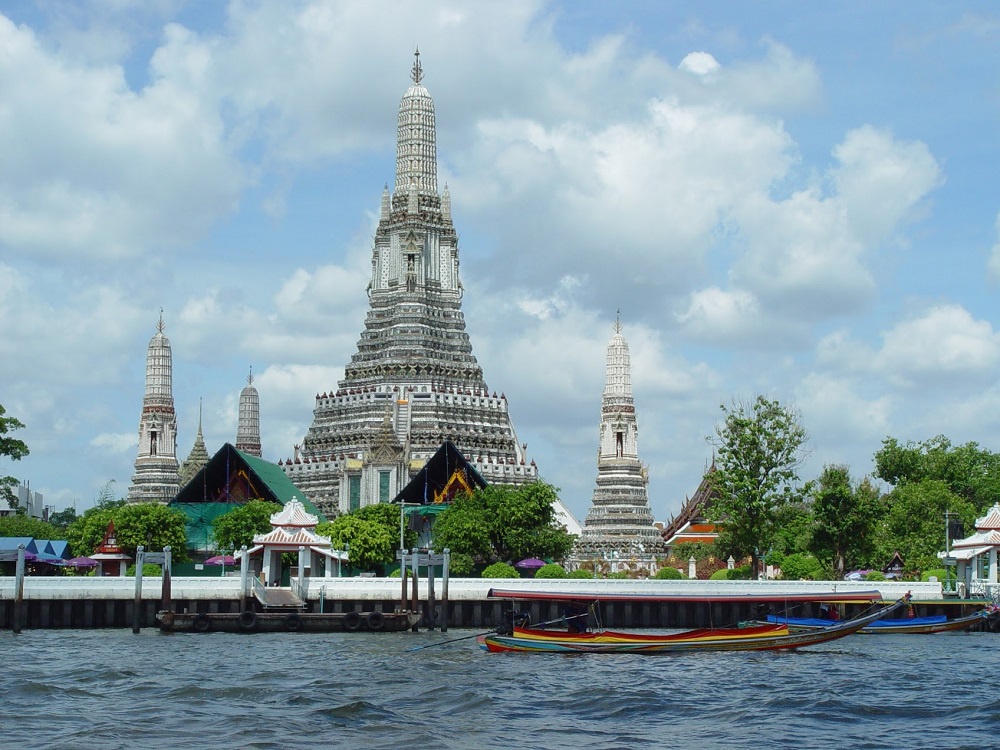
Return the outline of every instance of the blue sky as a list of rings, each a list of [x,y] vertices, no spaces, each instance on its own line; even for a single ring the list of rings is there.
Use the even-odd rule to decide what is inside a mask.
[[[449,185],[459,237],[468,331],[490,389],[507,393],[518,437],[581,521],[594,486],[605,351],[618,309],[631,350],[641,458],[650,466],[650,506],[661,521],[675,513],[701,480],[721,406],[765,394],[797,409],[810,436],[802,479],[815,478],[826,463],[847,463],[857,479],[867,473],[884,437],[918,441],[940,434],[1000,451],[1000,195],[995,174],[1000,158],[1000,13],[992,3],[494,2],[46,2],[0,2],[0,218],[0,404],[22,421],[31,456],[0,469],[30,482],[54,508],[89,506],[107,481],[123,496],[133,471],[147,346],[162,307],[173,354],[180,459],[191,451],[201,398],[209,453],[235,438],[238,395],[251,365],[260,394],[264,458],[287,458],[310,425],[314,394],[334,390],[363,328],[372,239],[382,187],[394,181],[395,118],[417,44],[437,113],[440,183]]]

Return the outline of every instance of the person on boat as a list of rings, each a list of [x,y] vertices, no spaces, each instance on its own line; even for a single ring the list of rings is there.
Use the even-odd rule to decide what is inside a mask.
[[[580,604],[571,603],[566,606],[563,614],[563,618],[569,631],[577,634],[587,632],[588,610]]]

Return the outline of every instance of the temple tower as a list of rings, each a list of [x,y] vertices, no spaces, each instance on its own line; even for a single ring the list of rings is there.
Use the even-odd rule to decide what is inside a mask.
[[[161,310],[156,332],[149,343],[147,353],[145,392],[139,426],[139,443],[135,469],[128,495],[129,503],[150,502],[169,503],[179,491],[179,474],[177,456],[177,423],[172,392],[172,355],[170,343],[164,333],[164,322]]]
[[[356,351],[335,390],[316,395],[313,423],[291,459],[280,462],[289,477],[321,511],[329,515],[392,499],[447,439],[452,441],[488,482],[521,484],[538,478],[537,466],[528,460],[511,424],[506,397],[490,391],[472,350],[461,307],[463,288],[459,278],[459,249],[448,190],[438,193],[434,102],[422,83],[423,73],[418,50],[411,72],[412,84],[401,99],[397,127],[397,150],[394,192],[383,191],[372,256],[372,270],[368,290],[370,306]]]
[[[179,473],[180,477],[180,483],[182,487],[186,486],[194,477],[209,461],[209,457],[203,437],[202,422],[202,405],[200,400],[199,405],[199,420],[197,434],[193,447],[186,460],[181,464]]]
[[[649,506],[647,490],[648,474],[638,456],[638,429],[631,383],[630,358],[628,344],[622,333],[621,321],[617,319],[607,350],[606,379],[602,400],[598,462],[598,474],[591,507],[585,520],[584,527],[576,546],[576,555],[594,554],[643,555],[662,550],[663,542]]]
[[[252,368],[240,396],[237,435],[235,445],[236,449],[259,458],[262,454],[260,434],[259,395],[253,384]]]

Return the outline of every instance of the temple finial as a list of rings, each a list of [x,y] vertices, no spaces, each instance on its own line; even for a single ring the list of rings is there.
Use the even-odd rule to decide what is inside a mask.
[[[418,46],[415,50],[415,60],[411,72],[411,77],[415,84],[419,85],[423,77],[422,69],[419,57],[420,55]]]
[[[615,333],[621,333],[622,329],[622,326],[620,318],[620,307],[617,312],[616,321],[614,325],[614,329]]]
[[[252,385],[253,381],[252,368],[252,364],[249,369],[249,373],[247,379],[247,383],[248,385]]]
[[[157,325],[157,329],[158,333],[163,333],[165,328],[165,324],[163,318],[163,310],[161,307],[159,310],[159,319]]]

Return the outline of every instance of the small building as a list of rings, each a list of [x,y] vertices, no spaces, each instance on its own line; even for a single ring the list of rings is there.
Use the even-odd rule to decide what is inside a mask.
[[[315,576],[318,570],[322,570],[323,578],[340,577],[342,564],[348,561],[348,551],[333,550],[330,537],[316,535],[315,528],[318,522],[318,516],[307,512],[303,504],[297,498],[292,498],[281,511],[272,515],[270,519],[272,531],[254,536],[252,548],[246,550],[246,561],[242,561],[243,551],[237,551],[233,556],[250,566],[248,570],[266,586],[279,585],[283,578],[282,557],[283,553],[293,553],[298,556],[306,577]]]
[[[108,525],[102,543],[97,546],[90,558],[98,562],[96,576],[125,576],[128,564],[133,558],[126,554],[122,548],[118,545],[113,520]]]
[[[939,553],[939,557],[949,563],[953,560],[957,568],[957,574],[959,593],[964,592],[971,595],[989,595],[1000,590],[1000,578],[998,578],[998,550],[1000,550],[1000,504],[994,504],[985,515],[976,520],[976,532],[970,536],[953,542],[950,550]]]

